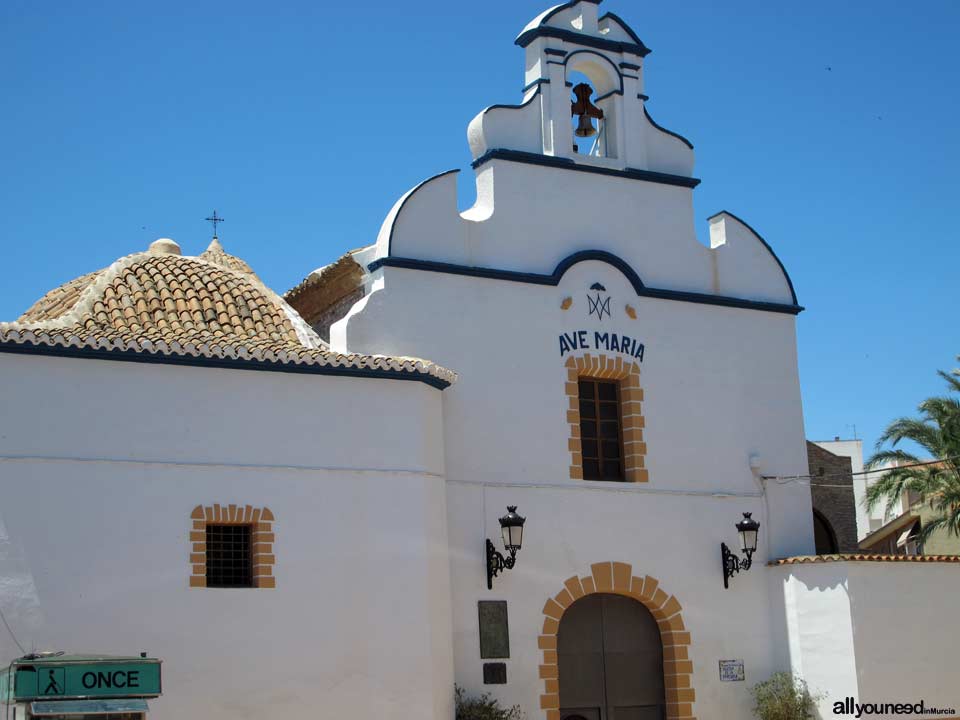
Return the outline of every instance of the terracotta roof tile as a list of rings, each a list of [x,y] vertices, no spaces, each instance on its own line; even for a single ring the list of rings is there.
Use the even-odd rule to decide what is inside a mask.
[[[87,274],[70,281],[48,292],[24,313],[17,321],[22,323],[49,320],[61,316],[76,304],[81,294],[96,278],[103,270]]]
[[[769,562],[770,566],[840,562],[902,562],[925,563],[960,563],[960,556],[954,555],[900,555],[857,553],[805,556],[800,556],[780,559]]]
[[[455,381],[455,373],[422,359],[339,353],[331,350],[285,300],[264,285],[245,262],[226,253],[216,239],[207,250],[196,258],[153,249],[122,258],[109,267],[77,278],[47,293],[14,323],[0,323],[0,344],[26,344],[97,349],[112,349],[157,354],[215,358],[242,358],[265,362],[390,371],[430,376],[445,384]],[[164,247],[178,247],[169,240]]]

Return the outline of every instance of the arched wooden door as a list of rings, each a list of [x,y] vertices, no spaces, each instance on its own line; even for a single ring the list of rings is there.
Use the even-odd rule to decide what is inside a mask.
[[[660,633],[655,619],[641,603],[628,597],[609,594],[592,594],[578,600],[566,610],[560,622],[558,633],[559,695],[561,720],[663,720],[665,716],[665,701],[662,647]]]

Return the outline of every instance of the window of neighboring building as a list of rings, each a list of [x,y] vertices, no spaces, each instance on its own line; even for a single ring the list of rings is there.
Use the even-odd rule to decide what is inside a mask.
[[[253,587],[253,559],[251,537],[253,528],[247,524],[206,524],[206,586],[221,588],[242,588]]]
[[[581,441],[583,464],[583,479],[590,480],[624,481],[622,418],[619,382],[581,377],[578,381]]]
[[[921,525],[919,519],[910,528],[907,532],[903,533],[903,539],[898,542],[898,554],[902,553],[908,555],[919,555],[923,554],[920,541]],[[899,549],[902,545],[902,551]]]

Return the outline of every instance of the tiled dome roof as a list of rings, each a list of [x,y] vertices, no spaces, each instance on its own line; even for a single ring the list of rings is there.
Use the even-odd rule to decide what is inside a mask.
[[[226,253],[218,239],[215,237],[207,248],[199,257],[204,260],[238,272],[253,275],[253,271],[247,263],[241,259],[235,256]]]
[[[226,253],[216,238],[200,256],[183,256],[173,240],[156,240],[148,251],[126,256],[102,270],[79,277],[45,294],[14,323],[0,323],[0,343],[51,345],[217,358],[237,358],[275,363],[325,366],[378,372],[427,374],[447,385],[455,376],[450,371],[421,359],[334,353],[284,299],[265,286],[244,261]]]
[[[177,247],[170,241],[154,243],[149,251],[122,258],[109,267],[69,282],[47,294],[18,319],[16,324],[45,329],[67,329],[94,337],[127,336],[156,340],[173,340],[251,346],[265,343],[275,347],[319,348],[324,344],[281,297],[265,287],[245,262],[224,252],[219,242],[215,240],[205,252],[195,257],[183,256],[170,249]]]

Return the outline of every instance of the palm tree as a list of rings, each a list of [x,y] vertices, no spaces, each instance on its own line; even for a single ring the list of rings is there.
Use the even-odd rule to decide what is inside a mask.
[[[894,509],[906,490],[916,492],[934,513],[933,517],[924,523],[919,539],[921,547],[937,531],[944,528],[949,535],[960,537],[960,370],[953,370],[950,374],[941,370],[937,373],[948,383],[948,395],[925,399],[918,407],[920,418],[899,418],[890,423],[882,433],[876,445],[877,452],[869,458],[865,466],[868,470],[893,463],[895,466],[886,471],[876,482],[867,488],[866,503],[868,509],[873,509],[885,501],[887,511]],[[896,446],[904,440],[912,441],[938,462],[925,464],[918,456]],[[890,447],[882,449],[888,442]]]

